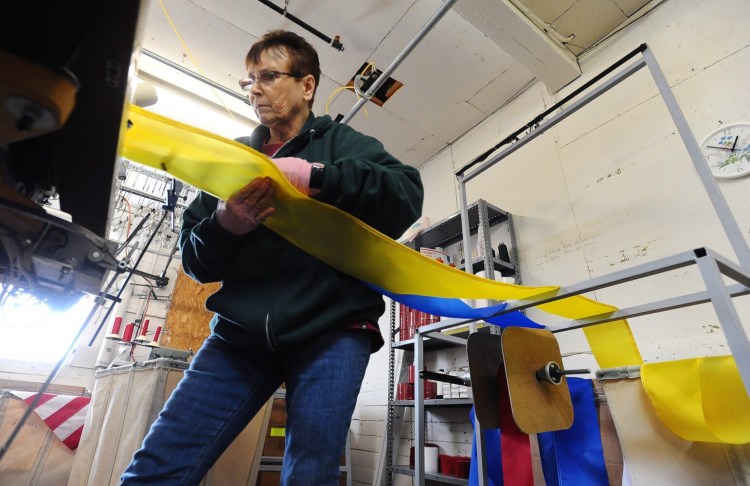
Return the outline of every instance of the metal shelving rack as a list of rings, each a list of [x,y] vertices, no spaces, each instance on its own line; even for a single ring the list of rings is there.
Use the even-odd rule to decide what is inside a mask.
[[[441,474],[428,473],[424,472],[425,408],[444,407],[472,407],[473,399],[436,399],[424,400],[424,383],[420,378],[415,379],[415,400],[394,400],[394,391],[396,382],[395,369],[395,351],[399,350],[408,353],[413,352],[415,369],[424,369],[424,352],[437,350],[453,346],[465,346],[468,332],[457,334],[442,334],[442,330],[470,321],[455,319],[446,320],[420,328],[413,339],[397,343],[392,341],[396,334],[396,305],[392,300],[390,309],[389,379],[387,430],[387,484],[392,485],[393,474],[413,476],[418,483],[423,484],[425,479],[447,484],[466,485],[469,480]],[[492,279],[496,271],[505,276],[514,276],[516,283],[520,283],[515,237],[512,224],[512,215],[480,199],[467,208],[469,237],[464,238],[460,211],[434,224],[406,245],[418,251],[420,247],[449,246],[469,239],[473,235],[481,234],[484,238],[484,248],[488,249],[483,256],[472,261],[472,272],[486,270],[486,277]],[[394,465],[394,447],[400,439],[394,435],[395,410],[414,407],[414,424],[415,464],[413,469],[408,465]],[[507,224],[510,236],[509,263],[491,255],[490,228],[503,223]],[[496,331],[496,326],[488,325],[482,328],[483,333]],[[476,324],[471,320],[472,330],[476,330]],[[464,250],[464,255],[470,255],[469,251]],[[464,242],[464,249],[468,248],[468,244]]]

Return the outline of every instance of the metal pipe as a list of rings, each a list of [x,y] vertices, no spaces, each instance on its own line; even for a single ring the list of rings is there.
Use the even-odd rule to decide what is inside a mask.
[[[326,42],[334,48],[340,51],[345,50],[337,35],[334,39],[332,39],[295,16],[291,14],[284,8],[279,7],[268,0],[258,0],[263,4],[302,27]]]
[[[670,87],[653,54],[648,48],[642,54],[646,63],[675,124],[701,181],[719,219],[740,264],[746,268],[750,268],[750,249],[741,230],[728,205],[715,179],[712,175],[699,146],[677,101]]]
[[[459,176],[459,201],[461,205],[460,211],[461,215],[464,268],[465,272],[473,275],[472,268],[470,245],[470,225],[468,211],[468,206],[466,190],[466,185],[463,181],[464,175]],[[477,331],[477,326],[476,321],[471,321],[469,324],[469,332],[473,333]],[[470,299],[469,304],[472,308],[475,307],[475,299]]]
[[[425,419],[424,396],[424,384],[421,379],[414,382],[414,449],[415,451],[414,456],[415,460],[414,464],[415,486],[425,486],[425,453],[424,449],[425,437]],[[424,369],[424,336],[416,329],[414,340],[414,363],[415,369],[420,370]]]
[[[542,125],[525,127],[522,131],[531,130],[530,133],[504,149],[468,174],[463,174],[463,179],[464,183],[476,177],[488,169],[497,162],[513,153],[571,115],[611,89],[625,79],[631,76],[646,66],[645,60],[639,59],[621,71],[617,76],[605,81],[599,86],[586,95],[544,122]]]
[[[429,31],[447,12],[455,2],[457,0],[445,0],[443,4],[433,16],[428,21],[412,40],[396,58],[392,63],[373,83],[365,94],[341,121],[344,124],[348,123],[359,110],[373,95],[388,78],[391,74],[411,52],[416,46],[426,35]]]
[[[703,256],[699,256],[696,260],[709,294],[720,325],[725,336],[727,344],[736,363],[737,368],[746,391],[750,396],[750,341],[741,320],[736,308],[732,302],[732,297],[724,283],[719,265],[713,255],[707,253]]]
[[[128,236],[124,242],[122,242],[116,251],[115,256],[119,255],[120,252],[130,244],[130,243],[140,231],[146,222],[150,218],[151,213],[146,213],[145,215],[138,224],[134,231]]]
[[[465,372],[462,376],[451,375],[444,373],[432,372],[427,370],[423,370],[419,372],[420,378],[425,379],[447,383],[461,385],[469,387],[471,386],[471,379],[469,374]]]
[[[517,141],[519,135],[530,129],[534,128],[547,116],[561,108],[571,100],[609,74],[629,60],[646,49],[646,44],[642,44],[635,49],[569,94],[546,110],[535,117],[529,122],[517,130],[500,142],[471,161],[460,169],[456,174],[460,175],[473,166],[482,162],[492,153],[499,148],[504,145]]]
[[[159,197],[144,191],[123,185],[119,187],[119,191],[130,193],[136,195],[155,201],[163,203],[165,202],[165,197]],[[186,208],[187,206],[186,204],[177,202],[176,205],[177,207]]]
[[[146,49],[141,49],[141,53],[168,66],[201,82],[213,88],[239,100],[248,105],[249,101],[246,96],[233,91],[232,90],[205,77],[188,69],[181,65],[174,62]]]
[[[149,237],[135,263],[133,266],[133,271],[137,268],[146,252],[146,250],[156,235],[159,228],[165,219],[168,211],[163,211],[162,215],[160,220]],[[98,335],[113,309],[114,305],[110,307],[98,326],[90,340],[89,347],[92,346]],[[132,276],[134,273],[132,271],[128,272],[124,283],[117,296],[118,299]]]

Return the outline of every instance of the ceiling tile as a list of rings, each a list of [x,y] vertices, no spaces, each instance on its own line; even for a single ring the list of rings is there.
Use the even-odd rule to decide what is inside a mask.
[[[522,66],[518,63],[513,63],[497,77],[469,98],[468,102],[475,107],[487,115],[493,113],[502,106],[512,99],[534,81],[534,77]]]
[[[177,31],[184,42],[183,46],[157,1],[148,3],[147,9],[146,32],[143,37],[143,47],[195,73],[201,73],[215,82],[240,93],[237,83],[244,74],[244,57],[248,48],[256,39],[245,31],[204,9],[189,2],[170,0],[165,0],[165,7]]]
[[[575,55],[579,54],[612,31],[628,18],[612,0],[579,0],[552,24],[558,33],[564,36],[574,34],[575,38],[567,46]]]
[[[637,11],[646,5],[650,3],[650,0],[614,0],[614,2],[621,10],[628,17],[632,15]]]
[[[339,35],[344,46],[344,51],[339,51],[327,45],[323,40],[261,3],[235,0],[193,0],[199,5],[258,38],[270,30],[277,29],[291,30],[302,36],[315,47],[319,55],[322,71],[330,78],[344,86],[357,68],[370,57],[371,53],[389,33],[394,26],[410,7],[412,2],[390,0],[374,2],[353,2],[349,0],[326,0],[324,9],[317,0],[293,0],[289,2],[288,12],[330,38]],[[274,0],[276,6],[283,7],[284,0]],[[249,46],[240,46],[243,56]],[[170,0],[184,4],[186,0]]]
[[[523,65],[536,77],[553,91],[558,90],[580,76],[581,72],[575,56],[558,41],[545,31],[514,5],[511,0],[462,0],[455,8],[473,27],[487,35],[493,42]]]
[[[556,20],[577,1],[575,0],[557,0],[553,1],[547,0],[516,0],[516,2],[524,6],[533,12],[540,19],[546,23],[551,24]]]

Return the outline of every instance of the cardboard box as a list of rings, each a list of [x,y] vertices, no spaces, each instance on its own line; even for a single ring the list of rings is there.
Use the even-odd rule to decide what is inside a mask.
[[[75,458],[75,453],[59,440],[41,418],[35,413],[31,413],[11,445],[0,462],[0,485],[11,485],[59,486],[67,483]],[[0,443],[4,444],[29,406],[23,400],[4,391],[0,397]]]

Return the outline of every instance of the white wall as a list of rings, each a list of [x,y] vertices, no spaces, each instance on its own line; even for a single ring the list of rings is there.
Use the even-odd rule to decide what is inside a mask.
[[[514,215],[523,280],[526,285],[571,284],[703,246],[736,260],[651,75],[644,69],[467,185],[468,202],[482,198]],[[583,77],[554,95],[541,84],[534,85],[420,169],[426,189],[424,215],[438,221],[458,210],[454,172],[644,42],[655,55],[698,142],[718,125],[750,119],[750,90],[746,87],[750,69],[750,6],[746,0],[668,0],[581,59]],[[730,353],[711,307],[701,306],[629,320],[645,362]],[[593,293],[592,298],[623,308],[703,289],[695,267]],[[746,239],[750,239],[750,177],[718,182]],[[597,366],[580,331],[558,334],[566,366]],[[454,449],[464,449],[469,437],[455,417],[444,417],[448,424],[428,424],[427,434],[452,437]],[[388,369],[387,355],[379,352],[371,362],[367,380],[382,383]],[[385,403],[387,391],[383,385],[377,402],[370,392],[366,399],[369,410]],[[748,315],[748,297],[734,299],[742,315]],[[547,324],[556,320],[537,311],[529,314]]]

